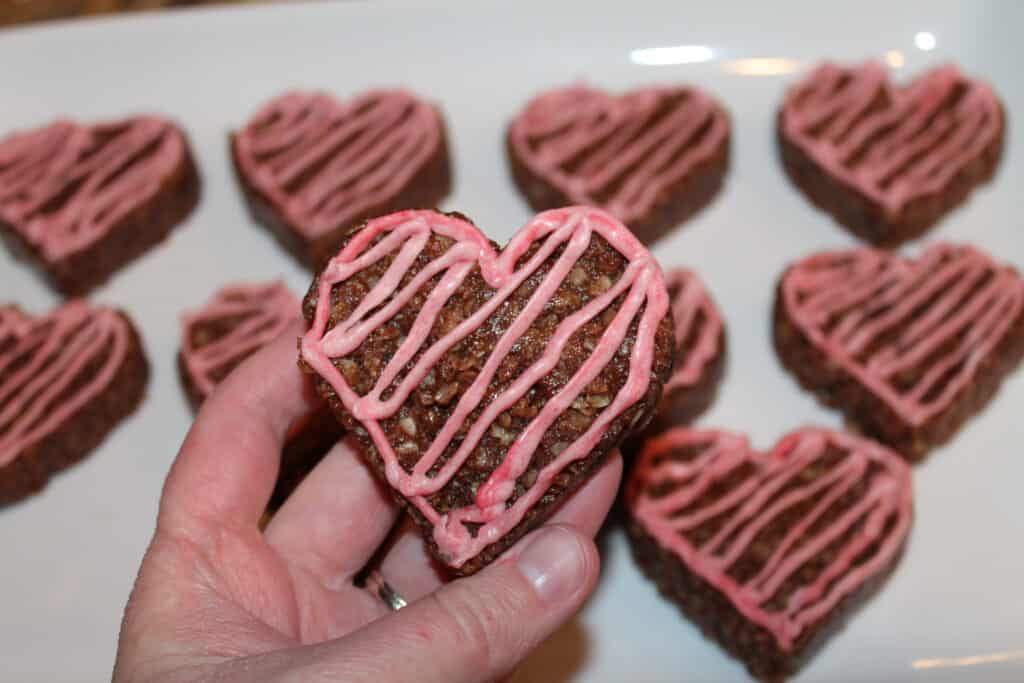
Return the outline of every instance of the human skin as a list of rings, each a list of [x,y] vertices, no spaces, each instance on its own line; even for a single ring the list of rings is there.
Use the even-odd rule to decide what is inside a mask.
[[[258,525],[274,486],[282,448],[290,423],[315,408],[314,392],[296,365],[296,340],[302,330],[298,325],[236,369],[204,404],[180,450],[163,489],[156,528],[125,611],[113,680],[176,683],[186,681],[406,681],[470,683],[506,677],[536,646],[576,613],[596,584],[601,563],[592,540],[618,490],[622,464],[617,452],[561,507],[550,522],[527,536],[492,564],[473,576],[451,581],[427,553],[420,535],[410,526],[403,526],[378,556],[381,575],[411,604],[396,612],[352,581],[385,541],[401,510],[347,441],[338,442],[261,531]]]

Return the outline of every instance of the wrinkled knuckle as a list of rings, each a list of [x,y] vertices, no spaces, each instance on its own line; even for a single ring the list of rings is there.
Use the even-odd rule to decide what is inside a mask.
[[[501,650],[496,644],[500,622],[492,611],[481,605],[475,604],[467,595],[460,591],[452,592],[441,591],[433,595],[441,625],[453,638],[454,643],[472,655],[474,665],[488,671],[495,663],[495,654]]]

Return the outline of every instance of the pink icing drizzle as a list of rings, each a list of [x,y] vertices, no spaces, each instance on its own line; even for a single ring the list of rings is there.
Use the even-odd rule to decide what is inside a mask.
[[[914,199],[941,191],[954,176],[978,158],[984,149],[1000,134],[1002,116],[998,99],[988,84],[966,78],[955,65],[947,65],[929,72],[902,89],[893,86],[884,67],[871,61],[857,68],[842,68],[826,62],[788,92],[782,109],[782,125],[786,136],[832,175],[894,213]],[[889,105],[872,112],[868,110],[881,94],[887,98]],[[949,105],[950,98],[961,88],[962,93],[953,105]]]
[[[675,368],[664,389],[665,396],[674,389],[694,386],[700,381],[703,371],[720,350],[720,343],[723,327],[722,320],[718,310],[697,274],[687,269],[676,269],[665,274],[665,284],[672,300],[671,305],[675,327],[675,339],[678,351]],[[692,348],[684,354],[683,344],[690,337],[693,325],[701,324],[696,342]],[[698,316],[703,316],[703,322],[698,324]]]
[[[354,223],[367,211],[398,195],[442,144],[441,120],[434,108],[407,92],[397,90],[370,91],[342,104],[325,93],[290,93],[270,101],[235,137],[236,157],[248,181],[269,198],[292,227],[312,239]]]
[[[92,308],[84,300],[72,300],[43,317],[32,319],[11,308],[0,309],[0,341],[14,336],[16,342],[0,351],[0,467],[7,465],[27,449],[58,429],[61,424],[92,400],[108,386],[122,363],[128,350],[129,334],[127,325],[114,309]],[[71,395],[66,394],[68,388],[87,364],[102,354],[108,354],[103,365],[89,382]],[[14,361],[26,357],[28,361],[12,370]]]
[[[599,206],[627,224],[646,215],[670,187],[690,173],[693,168],[711,158],[728,135],[728,119],[723,109],[712,99],[695,88],[679,87],[643,88],[618,96],[581,85],[544,92],[530,102],[510,126],[509,139],[516,156],[536,175],[566,195],[573,203]],[[664,104],[667,98],[685,96],[656,125],[650,126],[651,118]]]
[[[301,318],[301,302],[281,281],[267,284],[245,284],[229,285],[218,291],[202,309],[183,315],[182,323],[181,355],[193,383],[204,399],[211,394],[217,383],[216,372],[249,356],[279,336],[292,322]],[[193,331],[195,327],[228,318],[237,319],[232,328],[224,335],[198,348],[193,343]]]
[[[999,265],[973,247],[939,244],[928,247],[916,261],[902,259],[883,251],[864,249],[816,254],[792,266],[782,279],[781,294],[788,317],[820,351],[878,396],[911,425],[919,425],[946,409],[972,380],[980,364],[988,358],[1021,313],[1024,302],[1024,280],[1011,268]],[[911,382],[906,375],[910,369],[916,369]],[[935,353],[949,343],[953,349]]]
[[[11,305],[0,306],[0,345],[7,341],[16,339],[24,334],[30,327],[32,323],[32,318],[22,311],[17,306]]]
[[[10,225],[49,260],[58,260],[84,248],[105,236],[125,216],[151,199],[162,187],[166,178],[182,163],[186,152],[184,137],[170,122],[157,117],[141,116],[117,122],[86,127],[67,121],[58,121],[45,127],[13,135],[0,142],[0,220]]]
[[[363,423],[384,460],[388,482],[419,509],[434,526],[434,538],[440,550],[456,568],[512,529],[541,497],[557,475],[571,463],[589,454],[600,440],[608,424],[644,396],[650,380],[656,328],[669,309],[660,268],[652,256],[621,223],[602,211],[579,206],[539,213],[498,254],[475,226],[464,220],[430,211],[405,211],[370,221],[327,266],[319,279],[319,297],[313,324],[301,343],[302,358],[335,389],[347,410]],[[494,351],[412,473],[404,471],[379,422],[396,414],[415,387],[446,352],[487,321],[496,310],[560,245],[566,248],[507,331],[495,345]],[[478,491],[474,505],[440,515],[426,498],[443,488],[470,455],[492,422],[553,368],[573,333],[611,304],[621,293],[627,296],[586,362],[509,446],[505,459]],[[496,370],[523,333],[529,328],[597,233],[629,260],[625,272],[612,287],[561,322],[541,357],[485,408],[456,451],[434,477],[427,474],[484,395]],[[548,427],[564,412],[618,351],[642,306],[635,345],[631,354],[629,378],[609,406],[599,414],[586,432],[539,472],[536,483],[508,507],[517,479],[525,472]],[[370,394],[359,397],[331,361],[353,352],[374,330],[395,315],[427,280],[440,273],[442,279],[427,299],[406,338],[387,365]],[[486,304],[427,350],[386,401],[380,396],[421,347],[444,305],[476,265],[495,292]],[[336,321],[328,331],[332,288],[392,253],[393,263],[348,319]],[[420,271],[401,291],[396,288],[433,233],[449,237],[457,242]],[[526,264],[516,269],[516,262],[539,240],[544,242]],[[481,524],[474,538],[463,524]],[[378,236],[384,236],[375,246],[370,243]]]
[[[725,432],[675,428],[649,441],[639,459],[627,493],[627,505],[637,521],[664,548],[679,557],[687,567],[724,594],[745,617],[770,632],[782,650],[789,651],[803,630],[829,613],[840,602],[893,560],[908,534],[912,516],[912,489],[909,468],[898,455],[871,441],[831,430],[808,428],[788,435],[767,456],[752,451],[746,438]],[[810,500],[816,502],[809,512],[792,522],[760,572],[741,584],[727,573],[747,552],[759,532],[793,507]],[[862,519],[863,527],[845,541],[829,564],[812,580],[791,593],[780,611],[767,608],[774,595],[804,564],[833,544]],[[827,472],[781,495],[783,488],[824,457],[829,447],[845,451],[843,460]],[[868,477],[865,494],[845,505],[838,517],[809,537],[808,532],[828,509]],[[729,476],[745,463],[756,471],[716,500],[701,502],[711,487]],[[731,516],[711,539],[695,547],[683,534],[724,513]],[[672,451],[686,447],[703,447],[691,462],[671,458]],[[675,482],[679,486],[663,497],[650,497],[651,487]],[[854,561],[875,542],[879,547],[868,560],[854,567]],[[885,527],[896,518],[888,534]],[[872,477],[870,466],[879,467]]]

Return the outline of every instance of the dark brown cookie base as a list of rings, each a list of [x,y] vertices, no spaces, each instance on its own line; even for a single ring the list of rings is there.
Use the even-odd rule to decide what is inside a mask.
[[[10,225],[0,220],[0,233],[17,258],[35,265],[55,289],[67,297],[82,296],[105,282],[117,271],[165,239],[194,209],[200,198],[200,179],[186,139],[184,161],[164,182],[153,198],[127,215],[102,238],[58,261],[48,261]]]
[[[128,351],[109,386],[69,418],[60,428],[20,454],[10,463],[0,469],[0,505],[13,503],[41,490],[51,476],[84,458],[103,441],[119,422],[133,413],[143,400],[149,374],[149,368],[138,332],[123,313],[130,332]],[[82,382],[94,376],[99,370],[99,365],[94,363],[90,374]]]
[[[302,264],[311,270],[317,271],[334,255],[349,229],[369,219],[402,210],[435,207],[451,192],[452,178],[448,149],[447,135],[441,114],[437,112],[441,128],[441,139],[437,151],[414,176],[400,194],[365,211],[346,224],[314,240],[307,239],[297,227],[289,223],[266,196],[256,186],[250,184],[239,163],[234,134],[229,135],[230,152],[237,180],[242,191],[250,214],[254,220],[269,229],[280,245]]]
[[[792,652],[783,651],[769,632],[759,625],[748,620],[724,595],[698,575],[690,571],[684,563],[670,551],[666,550],[634,520],[627,523],[627,532],[636,562],[665,598],[676,604],[684,615],[698,626],[706,637],[714,640],[731,655],[742,661],[752,676],[765,681],[781,681],[795,672],[822,647],[831,635],[840,630],[845,621],[878,590],[899,562],[899,554],[891,563],[853,593],[842,599],[831,612],[805,629],[795,643]]]
[[[627,226],[643,244],[651,245],[678,225],[690,219],[711,202],[720,190],[729,167],[730,137],[726,136],[711,158],[697,166],[681,180],[666,190],[656,201],[653,209],[640,219],[632,222]],[[535,211],[542,211],[571,205],[576,203],[561,191],[533,173],[514,151],[510,137],[506,135],[506,150],[512,176],[517,187]]]
[[[785,135],[781,111],[777,119],[777,136],[780,156],[784,169],[791,180],[816,206],[832,215],[836,221],[858,237],[874,245],[885,247],[894,247],[921,236],[936,224],[946,213],[965,201],[975,187],[991,179],[999,163],[1004,145],[1006,121],[1005,112],[1000,108],[1001,123],[999,136],[987,146],[979,158],[956,174],[942,191],[917,199],[909,203],[899,215],[887,215],[882,206],[828,174]]]
[[[298,423],[293,426],[283,447],[278,477],[267,508],[271,513],[277,510],[326,454],[329,449],[342,437],[344,431],[329,409],[324,405]],[[203,401],[203,396],[192,380],[182,356],[179,352],[177,363],[181,383],[193,412],[197,412]]]
[[[908,424],[881,399],[819,351],[788,317],[782,302],[781,292],[777,292],[774,316],[773,333],[775,348],[784,367],[792,373],[804,388],[814,393],[823,404],[842,410],[853,429],[890,446],[910,461],[920,461],[930,449],[947,441],[972,416],[982,410],[995,394],[1003,378],[1016,368],[1024,356],[1024,313],[1018,316],[1008,334],[991,355],[982,361],[971,384],[955,398],[946,410],[936,415],[919,427]]]

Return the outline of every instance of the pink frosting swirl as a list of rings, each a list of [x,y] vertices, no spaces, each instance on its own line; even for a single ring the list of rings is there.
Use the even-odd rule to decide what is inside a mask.
[[[745,437],[720,431],[675,428],[651,440],[641,454],[627,489],[627,505],[636,522],[664,548],[724,595],[740,613],[772,634],[781,650],[789,651],[805,628],[826,616],[845,598],[894,561],[906,539],[912,519],[912,487],[909,467],[897,454],[867,439],[819,428],[805,428],[782,439],[769,454],[756,453]],[[761,531],[783,524],[781,537],[761,563],[764,547],[754,548]],[[806,564],[829,549],[834,549],[827,564],[817,572],[801,573]],[[737,568],[752,561],[758,562],[756,574],[738,579]],[[711,529],[706,541],[696,542],[698,530]],[[781,592],[794,580],[796,589]]]
[[[234,138],[236,159],[247,180],[269,199],[291,227],[311,239],[355,223],[369,210],[400,194],[443,143],[442,122],[435,108],[410,93],[399,90],[370,91],[344,103],[324,93],[290,93],[270,101]]]
[[[291,323],[301,318],[301,304],[297,297],[280,281],[264,284],[234,284],[222,288],[199,310],[185,314],[182,318],[181,358],[195,388],[203,399],[210,395],[219,381],[238,364],[284,332]],[[197,329],[218,324],[224,327],[223,335],[197,342]]]
[[[509,142],[517,157],[534,175],[540,177],[576,204],[599,206],[627,224],[646,216],[673,185],[685,178],[694,168],[712,158],[729,134],[728,116],[718,103],[694,87],[647,87],[616,96],[581,84],[545,92],[533,99],[509,126]]]
[[[58,121],[48,126],[10,136],[0,142],[0,222],[8,224],[48,260],[55,261],[87,247],[107,235],[122,219],[147,202],[163,188],[166,180],[185,160],[186,146],[184,136],[171,122],[154,116],[141,116],[87,127],[68,121]]]
[[[0,308],[0,467],[7,465],[32,446],[59,429],[62,424],[107,388],[126,357],[131,334],[127,323],[115,309],[90,307],[84,300],[71,300],[44,317],[32,318],[12,307]],[[101,359],[102,363],[87,382],[68,393],[85,369]]]
[[[1020,316],[1024,302],[1024,281],[1013,268],[997,264],[973,247],[938,244],[927,248],[917,260],[906,260],[885,251],[864,249],[816,254],[790,267],[782,278],[780,296],[788,318],[827,358],[867,387],[907,423],[917,426],[945,410],[968,385]]]
[[[671,308],[675,325],[675,340],[678,352],[673,372],[664,389],[665,396],[674,389],[692,387],[701,380],[703,372],[720,351],[720,343],[724,327],[719,311],[696,273],[686,269],[675,269],[665,275],[666,288],[671,298]],[[688,350],[684,347],[694,334],[696,339]]]
[[[643,396],[649,385],[655,350],[655,331],[669,308],[659,264],[623,224],[602,211],[580,206],[543,212],[522,228],[500,253],[474,225],[455,216],[429,211],[405,211],[370,221],[326,267],[319,277],[319,296],[312,326],[301,342],[302,359],[333,387],[347,410],[364,425],[384,461],[387,480],[434,525],[434,541],[449,563],[457,568],[515,527],[569,464],[588,455],[596,447],[608,425]],[[563,251],[522,310],[496,344],[482,371],[459,399],[453,413],[410,474],[404,470],[379,421],[396,414],[410,394],[442,356],[482,324],[561,246]],[[626,298],[585,363],[510,445],[504,460],[477,491],[475,504],[440,515],[426,497],[442,489],[462,466],[496,418],[515,403],[557,364],[563,348],[574,332],[611,305],[620,294]],[[485,395],[497,368],[567,277],[595,234],[602,237],[629,261],[625,272],[610,288],[561,322],[541,356],[482,411],[466,432],[457,450],[435,474],[428,474]],[[516,480],[526,471],[544,433],[617,354],[635,317],[639,322],[627,383],[584,433],[541,470],[533,486],[511,503]],[[363,396],[356,394],[332,361],[353,352],[372,332],[402,309],[425,283],[437,275],[441,280],[428,296],[409,333],[382,372],[372,391]],[[477,265],[494,293],[483,306],[427,349],[386,400],[381,396],[420,349],[448,299]],[[347,319],[330,321],[332,288],[393,253],[393,263]],[[444,254],[430,262],[406,284],[403,278],[434,234],[456,241]],[[517,262],[538,242],[540,248],[517,268]],[[474,537],[466,524],[480,525]]]
[[[857,68],[844,68],[825,62],[787,93],[782,109],[782,129],[787,138],[834,177],[896,215],[913,200],[942,191],[954,176],[972,163],[1001,134],[1003,118],[999,101],[989,84],[966,78],[954,64],[932,70],[901,89],[893,86],[884,67],[871,61]]]

